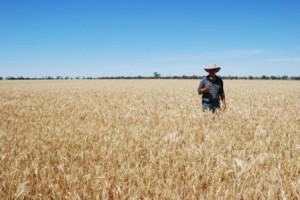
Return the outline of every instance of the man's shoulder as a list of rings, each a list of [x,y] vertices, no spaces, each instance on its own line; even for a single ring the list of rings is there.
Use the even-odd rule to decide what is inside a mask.
[[[201,80],[204,81],[208,80],[209,77],[207,76],[203,76]]]
[[[223,82],[222,77],[220,76],[215,76],[218,78],[216,79]]]

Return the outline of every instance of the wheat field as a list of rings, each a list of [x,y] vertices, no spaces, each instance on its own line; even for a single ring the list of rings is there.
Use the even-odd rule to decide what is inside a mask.
[[[0,81],[0,199],[7,199],[300,199],[300,82],[294,81],[224,80],[228,109],[220,114],[202,113],[200,99],[196,92],[200,80],[70,80],[64,81],[55,80],[51,81]]]

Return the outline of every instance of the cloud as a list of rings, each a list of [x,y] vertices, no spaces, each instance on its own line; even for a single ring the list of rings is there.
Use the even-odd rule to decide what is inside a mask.
[[[240,49],[236,50],[231,50],[223,52],[218,53],[221,55],[223,55],[223,57],[230,57],[228,58],[235,57],[247,56],[260,55],[265,55],[271,52],[269,52],[269,51],[261,49]]]
[[[151,62],[154,62],[160,65],[183,65],[198,66],[199,64],[203,65],[215,63],[224,63],[230,61],[234,61],[239,62],[244,61],[248,62],[252,60],[256,60],[263,57],[271,54],[271,52],[263,49],[231,49],[233,50],[215,51],[210,50],[208,51],[189,51],[179,52],[173,53],[175,52],[169,52],[161,53],[158,55],[152,55]]]
[[[300,56],[295,56],[291,57],[286,57],[276,58],[272,58],[267,61],[272,62],[300,62]]]

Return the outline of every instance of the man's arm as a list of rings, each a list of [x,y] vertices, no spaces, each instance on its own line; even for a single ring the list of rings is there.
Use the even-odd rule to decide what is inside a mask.
[[[226,110],[226,107],[225,94],[223,86],[223,82],[221,79],[221,81],[220,96],[223,110]]]
[[[210,86],[208,85],[205,86],[205,78],[203,78],[200,83],[198,89],[198,94],[200,95],[205,93],[209,91],[210,90]]]
[[[227,106],[226,104],[225,97],[222,99],[221,98],[222,107],[223,111],[225,111]]]
[[[198,89],[198,94],[200,95],[206,93],[210,90],[210,86],[208,85],[207,84],[204,88],[200,89]]]

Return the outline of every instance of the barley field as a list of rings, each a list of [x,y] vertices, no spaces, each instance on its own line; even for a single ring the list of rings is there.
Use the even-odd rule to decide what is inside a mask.
[[[54,80],[52,81],[0,81],[0,199],[300,199],[300,81],[292,81],[224,80],[228,109],[220,114],[202,113],[200,98],[196,91],[200,80],[70,80],[64,81]]]

